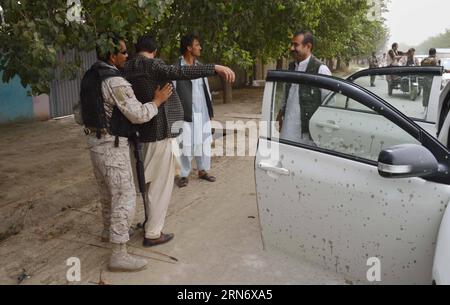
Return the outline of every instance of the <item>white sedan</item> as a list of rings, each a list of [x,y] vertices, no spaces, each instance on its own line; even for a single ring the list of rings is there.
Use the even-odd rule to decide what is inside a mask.
[[[319,264],[340,274],[355,283],[414,284],[450,284],[450,213],[446,210],[450,199],[450,153],[445,143],[438,140],[435,130],[443,129],[450,127],[448,112],[449,94],[441,99],[437,85],[442,73],[433,68],[414,72],[415,76],[426,76],[432,85],[428,108],[422,111],[413,105],[411,114],[421,114],[423,118],[413,119],[428,126],[428,130],[411,119],[407,113],[396,108],[414,102],[399,94],[396,107],[387,102],[377,94],[357,84],[357,79],[350,81],[325,76],[286,71],[271,71],[268,75],[263,104],[262,121],[274,121],[293,90],[299,90],[301,114],[297,116],[306,121],[300,127],[298,140],[294,140],[275,124],[268,124],[268,129],[261,132],[255,166],[258,203],[263,239],[266,249],[277,248],[299,258]],[[311,104],[303,105],[304,101],[317,99],[318,93],[323,103],[311,111]],[[377,79],[376,86],[385,92],[386,77]],[[295,124],[287,113],[282,124]]]

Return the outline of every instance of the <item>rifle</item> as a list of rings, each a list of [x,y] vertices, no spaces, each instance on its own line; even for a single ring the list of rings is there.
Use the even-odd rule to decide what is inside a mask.
[[[148,213],[147,208],[148,200],[145,176],[144,160],[143,153],[143,146],[139,139],[140,136],[137,130],[134,135],[130,137],[130,141],[134,147],[134,151],[136,162],[136,172],[139,186],[139,190],[142,196],[144,205],[145,216],[145,220],[143,224],[144,235],[145,233],[145,227],[148,220]]]

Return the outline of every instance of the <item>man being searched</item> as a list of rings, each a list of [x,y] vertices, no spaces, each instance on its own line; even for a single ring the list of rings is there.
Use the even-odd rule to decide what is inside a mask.
[[[123,68],[128,56],[125,42],[114,34],[107,34],[109,40],[114,43],[114,51],[105,52],[97,48],[98,61],[84,75],[81,86],[81,102],[82,116],[88,138],[88,145],[95,176],[100,189],[104,230],[104,237],[108,237],[112,245],[112,251],[109,262],[109,270],[114,271],[137,271],[146,267],[148,261],[128,255],[126,245],[129,240],[129,230],[134,216],[136,195],[131,165],[128,138],[132,132],[132,124],[141,124],[149,121],[158,113],[158,109],[169,97],[172,93],[172,87],[166,86],[157,90],[149,103],[143,105],[136,99],[131,86],[120,74],[119,69]]]
[[[166,234],[162,232],[173,189],[177,159],[172,148],[176,145],[174,139],[180,134],[179,130],[183,127],[184,115],[183,108],[178,95],[175,91],[166,104],[162,106],[159,113],[148,123],[139,127],[140,141],[144,143],[144,155],[145,178],[148,189],[148,205],[146,209],[148,221],[144,227],[145,234],[143,244],[146,248],[166,243],[174,238],[174,234]],[[156,40],[147,35],[140,38],[136,45],[137,56],[126,63],[124,72],[126,77],[133,86],[136,96],[142,103],[146,103],[154,97],[156,88],[176,80],[186,80],[202,78],[218,74],[230,82],[234,82],[235,76],[234,72],[227,67],[216,65],[187,66],[179,67],[167,65],[160,59],[156,58],[157,48]]]
[[[402,56],[406,56],[406,53],[398,50],[398,43],[393,43],[392,48],[388,53],[387,60],[387,66],[400,66],[400,60],[404,57]]]

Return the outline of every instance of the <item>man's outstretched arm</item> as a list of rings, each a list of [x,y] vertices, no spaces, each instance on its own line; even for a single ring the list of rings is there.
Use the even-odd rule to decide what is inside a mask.
[[[175,80],[188,80],[195,79],[212,76],[218,74],[228,82],[235,82],[235,73],[229,68],[224,66],[218,65],[207,64],[203,65],[183,66],[182,67],[170,65],[165,64],[162,60],[155,59],[153,60],[145,60],[144,63],[146,72],[150,74],[150,75],[154,75],[156,79],[161,80],[166,80],[170,81]]]

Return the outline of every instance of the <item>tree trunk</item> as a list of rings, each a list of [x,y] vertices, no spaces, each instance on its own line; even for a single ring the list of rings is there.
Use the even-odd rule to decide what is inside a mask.
[[[340,57],[338,57],[337,60],[337,70],[340,70],[341,68],[341,66],[342,62]]]
[[[334,59],[330,58],[326,60],[326,64],[332,72],[333,70],[334,72],[334,65],[333,60]]]
[[[277,60],[276,69],[278,70],[282,70],[283,68],[283,59],[281,58]]]
[[[232,84],[231,84],[227,82],[223,79],[221,78],[222,85],[223,91],[223,103],[226,104],[231,103],[233,98],[232,97]]]

